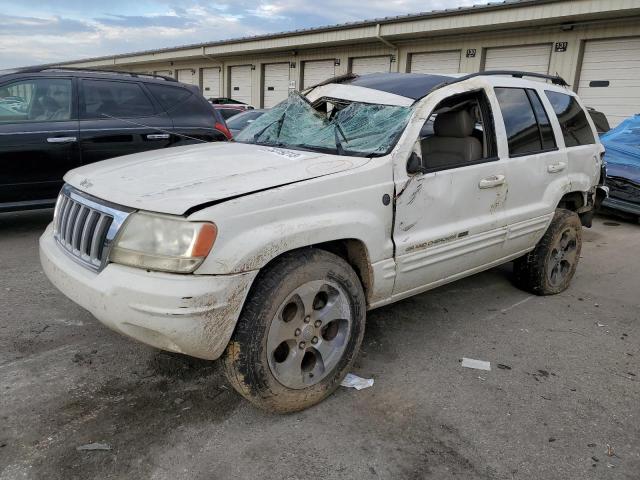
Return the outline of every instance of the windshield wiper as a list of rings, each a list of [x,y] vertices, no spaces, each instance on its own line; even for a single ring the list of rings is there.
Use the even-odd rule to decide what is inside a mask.
[[[278,122],[278,127],[277,134],[276,138],[279,138],[286,115],[286,109],[279,118],[273,121],[266,126],[254,135],[253,139],[256,143],[260,137],[272,126]]]
[[[338,133],[340,133],[345,141],[348,143],[349,141],[340,125],[336,122],[334,125],[334,131],[335,143],[337,152],[340,156],[345,154],[345,150],[343,145],[339,137]]]

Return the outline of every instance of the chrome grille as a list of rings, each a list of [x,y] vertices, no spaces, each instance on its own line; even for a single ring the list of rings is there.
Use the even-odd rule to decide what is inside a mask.
[[[54,237],[59,245],[78,262],[89,268],[99,271],[106,265],[111,244],[120,227],[132,210],[124,208],[116,208],[75,190],[66,184],[59,195],[54,214]]]

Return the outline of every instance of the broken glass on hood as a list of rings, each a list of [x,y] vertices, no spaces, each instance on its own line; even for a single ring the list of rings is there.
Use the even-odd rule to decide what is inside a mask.
[[[318,111],[302,96],[297,92],[292,92],[287,99],[267,112],[236,136],[236,141],[240,142],[316,151],[355,156],[379,156],[387,154],[393,148],[407,124],[412,110],[408,107],[353,102],[331,103],[328,114]]]

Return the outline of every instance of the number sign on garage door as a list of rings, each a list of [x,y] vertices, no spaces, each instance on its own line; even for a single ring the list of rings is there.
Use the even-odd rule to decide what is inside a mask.
[[[335,59],[330,60],[312,61],[303,62],[303,84],[302,88],[307,88],[322,82],[335,76]]]
[[[377,56],[375,57],[367,57],[353,58],[351,65],[351,72],[358,75],[373,73],[386,72],[390,71],[391,56]]]
[[[578,93],[585,105],[595,108],[606,115],[612,128],[626,118],[640,112],[640,38],[621,39],[587,41],[585,44],[583,60],[579,78]]]
[[[264,108],[270,108],[279,103],[287,98],[289,83],[289,63],[278,63],[276,64],[264,64],[263,104]]]
[[[435,74],[458,73],[460,69],[461,52],[459,50],[455,51],[434,52],[424,53],[416,53],[411,55],[410,70],[413,73],[428,73]]]
[[[523,71],[544,74],[548,73],[551,51],[551,44],[544,44],[542,45],[535,45],[512,47],[488,48],[486,51],[484,70],[510,70]]]
[[[202,79],[203,95],[207,98],[214,98],[222,96],[221,95],[220,67],[210,67],[208,68],[202,68]]]
[[[177,78],[179,82],[185,83],[193,85],[198,85],[199,81],[197,75],[196,70],[192,69],[181,69],[177,71]]]
[[[230,74],[231,98],[247,104],[252,104],[252,73],[251,66],[231,66]]]

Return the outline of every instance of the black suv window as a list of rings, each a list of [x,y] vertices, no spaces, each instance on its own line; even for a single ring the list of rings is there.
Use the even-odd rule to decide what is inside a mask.
[[[0,123],[12,123],[42,121],[62,121],[71,119],[72,109],[72,83],[70,79],[52,79],[40,78],[38,79],[29,79],[17,81],[0,87]]]
[[[556,148],[556,143],[547,114],[535,90],[518,88],[498,87],[495,91],[501,110],[507,135],[509,152],[510,157],[548,151]]]
[[[155,110],[153,105],[139,84],[131,82],[123,82],[96,80],[83,80],[83,89],[84,101],[82,118],[137,117],[155,115]]]
[[[193,93],[184,88],[170,86],[151,84],[147,84],[147,87],[160,103],[165,110],[169,110],[187,99]]]
[[[573,96],[557,92],[549,91],[544,91],[551,104],[558,118],[562,131],[566,147],[594,144],[595,140],[592,129],[588,122],[584,111]]]

